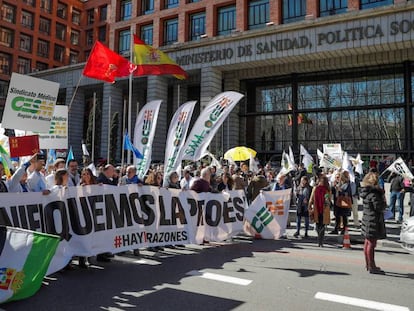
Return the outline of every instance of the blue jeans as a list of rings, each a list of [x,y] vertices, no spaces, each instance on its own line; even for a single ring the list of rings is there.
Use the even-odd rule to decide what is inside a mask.
[[[398,220],[401,221],[402,221],[403,217],[404,209],[403,203],[404,205],[404,193],[396,191],[391,191],[390,196],[389,210],[393,213],[395,219],[395,208],[396,202],[398,199],[399,215]]]
[[[299,234],[301,226],[301,220],[302,216],[297,215],[297,233]],[[303,216],[305,220],[305,233],[307,233],[309,229],[309,217],[307,217]]]

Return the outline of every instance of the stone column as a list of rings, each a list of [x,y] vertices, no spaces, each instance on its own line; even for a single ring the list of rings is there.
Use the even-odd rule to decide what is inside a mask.
[[[201,86],[200,103],[200,112],[202,112],[207,105],[208,105],[209,101],[217,95],[222,92],[222,72],[215,68],[207,67],[201,69],[201,81],[200,88]],[[210,144],[209,149],[213,154],[222,152],[222,145],[221,147],[222,139],[222,131],[219,129]]]
[[[117,148],[115,159],[118,162],[120,162],[123,134],[122,127],[123,101],[123,93],[121,88],[118,88],[110,84],[105,83],[103,86],[102,111],[101,141],[100,148],[99,156],[106,159],[108,154],[108,150],[112,144],[116,144]],[[113,117],[118,111],[118,121],[119,127],[116,136],[111,133],[110,141],[112,142],[108,146],[108,136],[111,130]]]
[[[75,159],[82,163],[82,152],[81,143],[83,138],[84,117],[83,119],[85,107],[84,90],[83,88],[78,88],[72,103],[70,107],[68,107],[68,149],[72,146],[73,151]],[[74,87],[70,87],[66,89],[66,102],[69,104],[72,98],[75,89]]]
[[[165,154],[165,146],[168,127],[167,126],[167,122],[168,86],[168,77],[160,76],[148,76],[147,98],[147,102],[154,100],[163,100],[158,116],[156,132],[152,148],[152,161],[163,161]]]

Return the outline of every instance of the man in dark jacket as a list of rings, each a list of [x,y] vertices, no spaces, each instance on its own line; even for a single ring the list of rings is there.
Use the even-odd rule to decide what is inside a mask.
[[[389,208],[390,210],[393,214],[395,220],[395,208],[396,202],[398,199],[399,213],[399,214],[397,222],[400,223],[402,222],[404,213],[404,197],[405,193],[404,186],[403,177],[393,172],[388,179],[388,182],[390,182],[390,199]]]

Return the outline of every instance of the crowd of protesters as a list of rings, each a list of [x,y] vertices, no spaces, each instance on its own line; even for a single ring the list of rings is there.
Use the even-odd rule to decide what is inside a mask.
[[[110,164],[99,166],[95,172],[86,167],[80,170],[77,160],[58,159],[51,165],[45,168],[45,157],[37,153],[19,167],[15,167],[11,178],[0,180],[0,192],[41,192],[46,195],[64,187],[103,184],[115,186],[128,184],[147,185],[202,192],[217,192],[235,190],[243,190],[248,201],[252,202],[262,191],[272,191],[284,189],[292,189],[292,207],[296,209],[296,230],[294,237],[299,238],[303,218],[305,231],[303,238],[309,238],[310,223],[314,223],[319,247],[323,247],[327,225],[334,221],[334,228],[329,234],[342,234],[349,225],[348,217],[353,216],[353,226],[361,231],[366,240],[364,247],[367,270],[373,273],[379,273],[383,271],[375,265],[374,254],[377,239],[385,238],[384,211],[388,207],[394,219],[397,201],[399,210],[397,222],[403,221],[403,202],[405,192],[413,189],[411,181],[404,180],[399,174],[391,174],[387,180],[390,184],[389,206],[387,206],[384,192],[384,184],[378,169],[380,165],[371,163],[365,177],[353,172],[354,176],[350,177],[350,172],[339,169],[325,169],[315,166],[310,174],[302,163],[287,173],[273,167],[270,162],[263,166],[256,165],[254,171],[249,168],[248,162],[224,163],[220,167],[204,164],[185,166],[180,175],[176,172],[171,172],[167,178],[163,177],[164,164],[153,164],[142,181],[137,175],[137,170],[133,165],[117,166]],[[96,261],[110,261],[113,255],[109,253],[97,254]],[[358,215],[358,202],[361,194],[363,208],[362,229]],[[87,267],[87,258],[80,257],[79,262],[80,267]],[[0,161],[0,174],[4,176],[4,167]],[[163,248],[157,247],[149,250],[157,251]],[[140,256],[138,248],[133,255]]]

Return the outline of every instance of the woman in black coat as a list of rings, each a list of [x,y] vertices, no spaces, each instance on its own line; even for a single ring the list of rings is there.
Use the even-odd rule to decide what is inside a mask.
[[[384,211],[387,207],[384,192],[382,188],[380,188],[378,181],[378,174],[370,171],[364,178],[362,184],[361,182],[360,196],[363,200],[362,234],[365,238],[364,249],[367,270],[371,273],[376,274],[384,274],[383,270],[376,266],[374,257],[374,253],[377,242],[377,240],[386,238],[386,232],[384,218]]]

